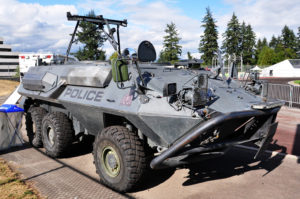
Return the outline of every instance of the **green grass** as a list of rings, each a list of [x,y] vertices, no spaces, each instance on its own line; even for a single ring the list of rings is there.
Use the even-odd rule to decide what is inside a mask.
[[[300,80],[295,80],[294,82],[295,84],[299,84],[300,86]]]
[[[23,199],[36,199],[41,198],[38,194],[36,190],[34,190],[27,184],[22,180],[20,179],[18,174],[13,171],[4,160],[0,158],[0,198],[9,198],[16,199],[14,198]]]

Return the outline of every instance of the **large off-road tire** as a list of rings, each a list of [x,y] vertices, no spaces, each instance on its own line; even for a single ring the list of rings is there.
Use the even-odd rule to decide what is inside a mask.
[[[43,146],[42,137],[42,122],[43,118],[47,113],[48,112],[44,109],[40,107],[31,107],[27,112],[25,117],[26,119],[25,123],[26,125],[27,137],[28,135],[29,143],[34,147],[41,147]]]
[[[65,154],[67,150],[72,143],[74,138],[74,132],[72,124],[70,120],[64,113],[58,112],[54,112],[52,113],[48,113],[44,118],[42,122],[42,135],[44,147],[46,150],[46,154],[52,157],[59,157]]]
[[[116,190],[120,192],[125,192],[131,189],[140,179],[145,170],[146,166],[145,154],[143,146],[141,141],[137,135],[126,128],[122,126],[112,126],[106,128],[100,133],[98,135],[94,143],[93,150],[94,161],[96,168],[96,170],[100,177],[101,182]]]

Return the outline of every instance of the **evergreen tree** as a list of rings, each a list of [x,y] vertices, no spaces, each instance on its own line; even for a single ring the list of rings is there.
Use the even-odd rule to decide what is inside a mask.
[[[266,46],[269,47],[269,45],[266,38],[264,36],[262,43],[262,47]]]
[[[297,40],[297,52],[299,52],[300,54],[300,27],[298,27]],[[299,54],[298,58],[300,56]]]
[[[167,24],[167,26],[165,30],[166,36],[164,36],[163,49],[163,50],[160,54],[160,62],[163,61],[171,62],[172,64],[177,61],[178,61],[180,54],[181,56],[182,50],[182,46],[179,45],[179,41],[182,39],[179,36],[177,29],[176,31],[176,26],[172,21],[171,24]]]
[[[294,30],[289,29],[288,26],[287,27],[286,24],[282,30],[282,36],[281,34],[282,39],[282,43],[285,49],[286,48],[290,48],[294,50],[296,50],[297,46],[296,36],[295,35],[293,31]]]
[[[256,50],[261,50],[262,48],[262,42],[260,38],[259,38],[256,44]]]
[[[193,58],[190,52],[187,52],[187,54],[188,60],[192,60]]]
[[[163,50],[161,51],[160,51],[158,60],[156,61],[159,63],[165,63],[170,61],[166,60],[166,58],[165,58]]]
[[[278,46],[278,42],[279,42],[275,36],[273,35],[269,44],[269,48],[270,47],[274,49]]]
[[[82,21],[79,25],[79,30],[76,34],[77,40],[84,45],[82,49],[80,46],[79,50],[73,55],[80,60],[105,60],[106,56],[104,51],[100,49],[103,45],[105,38],[99,30],[95,31],[92,31],[96,29],[97,25],[95,24]],[[86,15],[89,16],[94,17],[96,16],[93,10],[92,10]]]
[[[241,26],[240,27],[240,36],[239,47],[239,51],[242,53],[245,47],[246,31],[246,25],[244,21],[243,21]]]
[[[240,48],[239,46],[241,38],[240,33],[240,25],[237,18],[235,14],[233,13],[232,17],[228,24],[227,23],[227,28],[224,34],[223,35],[224,38],[222,48],[225,53],[229,54],[233,54],[240,55],[240,51],[239,53]]]
[[[240,50],[241,54],[243,57],[243,63],[246,64],[254,64],[254,61],[253,56],[255,52],[254,50],[255,44],[255,34],[250,24],[246,26],[244,22],[243,23],[241,27],[241,33]]]
[[[203,54],[201,57],[207,65],[211,65],[212,59],[217,53],[218,49],[218,41],[217,43],[218,37],[218,33],[215,19],[212,16],[212,14],[209,8],[206,8],[206,14],[202,21],[203,24],[200,26],[204,28],[204,33],[201,37],[200,43],[198,49],[200,53],[204,53]]]
[[[256,63],[258,64],[259,55],[261,52],[263,48],[264,47],[268,47],[268,43],[266,38],[262,38],[264,39],[262,40],[259,38],[256,44],[256,48],[255,53]]]

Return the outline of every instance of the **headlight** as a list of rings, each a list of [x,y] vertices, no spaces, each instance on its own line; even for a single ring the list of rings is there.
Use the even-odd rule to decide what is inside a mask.
[[[163,90],[163,94],[164,98],[165,96],[169,96],[173,95],[177,93],[177,87],[176,83],[167,83],[169,84],[165,84]]]
[[[194,107],[200,106],[204,106],[207,102],[207,95],[208,79],[208,75],[204,74],[200,74],[197,78],[197,79],[194,83],[193,87],[185,90],[184,95],[184,101],[193,106]]]

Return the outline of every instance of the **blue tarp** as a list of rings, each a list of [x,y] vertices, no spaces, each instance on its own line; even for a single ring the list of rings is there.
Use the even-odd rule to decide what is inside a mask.
[[[17,112],[24,112],[24,109],[21,108],[15,105],[9,104],[4,104],[0,106],[0,112],[8,113]]]

